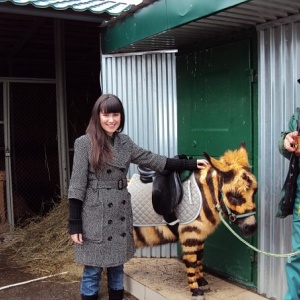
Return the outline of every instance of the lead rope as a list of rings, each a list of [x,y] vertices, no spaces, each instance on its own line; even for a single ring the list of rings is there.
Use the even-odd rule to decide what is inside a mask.
[[[300,254],[300,250],[291,253],[281,254],[277,254],[264,251],[260,250],[252,245],[250,244],[233,231],[233,230],[225,220],[222,215],[222,212],[220,208],[217,204],[217,210],[218,208],[220,218],[222,222],[232,234],[247,246],[257,252],[260,253],[270,256],[276,257],[280,257],[282,258],[287,257],[288,259],[289,264],[290,262],[291,257]]]

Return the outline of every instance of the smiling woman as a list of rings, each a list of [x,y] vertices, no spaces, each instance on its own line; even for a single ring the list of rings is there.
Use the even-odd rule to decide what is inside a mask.
[[[85,265],[81,283],[81,294],[82,300],[97,300],[103,268],[107,268],[109,292],[109,300],[122,300],[124,291],[123,285],[124,264],[136,253],[133,238],[133,220],[131,202],[131,196],[127,188],[127,174],[130,163],[144,166],[159,172],[166,170],[194,170],[205,168],[209,163],[203,159],[171,159],[142,148],[135,144],[128,135],[122,133],[125,121],[125,115],[122,102],[117,96],[110,94],[103,94],[98,98],[93,107],[90,120],[86,130],[86,134],[76,139],[74,147],[74,156],[72,173],[68,195],[69,201],[69,232],[75,245],[75,259],[77,263]]]
[[[121,117],[120,113],[108,113],[100,112],[100,123],[102,127],[109,136],[112,136],[113,134],[118,128],[120,124]]]

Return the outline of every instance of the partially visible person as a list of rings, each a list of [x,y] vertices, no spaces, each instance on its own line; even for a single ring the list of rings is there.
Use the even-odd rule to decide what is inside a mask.
[[[75,245],[75,261],[84,265],[80,291],[82,300],[97,300],[103,268],[107,268],[109,300],[123,300],[123,287],[124,263],[134,256],[135,250],[133,238],[133,220],[130,195],[127,189],[127,174],[130,163],[138,164],[156,171],[171,170],[195,170],[205,168],[209,163],[203,159],[173,159],[153,153],[138,146],[126,135],[122,133],[125,121],[125,115],[122,103],[116,95],[104,94],[98,98],[93,108],[86,134],[76,139],[74,147],[74,160],[68,195],[69,201],[69,232]]]
[[[291,257],[289,262],[286,263],[286,277],[288,289],[285,295],[284,300],[300,300],[300,255]],[[297,127],[298,119],[298,114],[297,109],[289,120],[288,131],[282,132],[282,136],[279,142],[279,151],[284,157],[290,159],[291,153],[295,151],[295,142],[294,138],[298,135]],[[292,247],[293,251],[300,251],[300,175],[298,175],[297,182],[297,190],[295,202],[293,211],[292,220],[292,233],[291,237]],[[299,168],[300,166],[300,159],[299,161]],[[300,79],[297,81],[300,83]]]

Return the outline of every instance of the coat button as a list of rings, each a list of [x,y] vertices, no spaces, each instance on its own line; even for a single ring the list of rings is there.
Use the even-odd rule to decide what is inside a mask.
[[[121,217],[121,221],[125,221],[125,217]]]
[[[108,206],[109,208],[113,207],[113,203],[109,203]]]
[[[114,222],[111,220],[112,219],[108,220],[108,224],[112,224]]]
[[[111,241],[112,240],[112,236],[110,236],[109,238],[108,236],[108,241]]]
[[[107,169],[107,173],[109,174],[113,171],[111,169]]]
[[[125,231],[124,233],[121,234],[122,237],[125,237],[126,235]]]
[[[123,199],[121,203],[124,205],[126,204],[126,201],[124,200]]]

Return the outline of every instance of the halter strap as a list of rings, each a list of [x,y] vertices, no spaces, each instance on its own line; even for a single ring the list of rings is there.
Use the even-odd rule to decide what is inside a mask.
[[[237,214],[239,215],[234,214],[226,204],[224,200],[224,195],[222,191],[220,191],[220,193],[222,197],[222,201],[226,209],[227,214],[230,221],[231,222],[233,223],[237,220],[235,219],[244,218],[256,214],[256,212],[249,212],[242,214]],[[219,212],[222,212],[222,208],[220,202],[216,204],[216,207]]]

